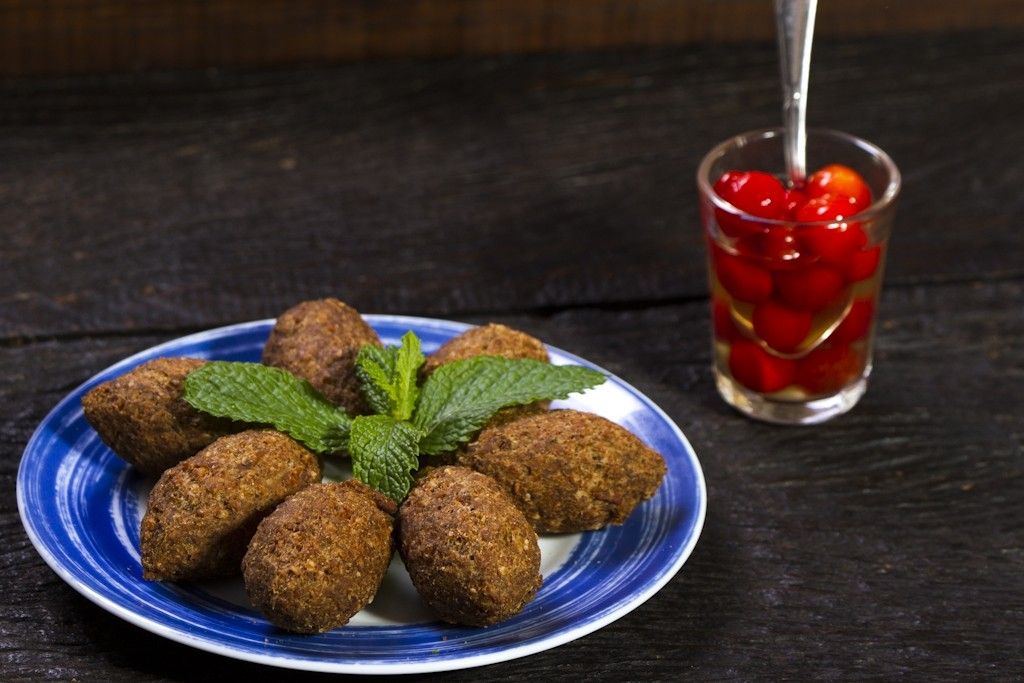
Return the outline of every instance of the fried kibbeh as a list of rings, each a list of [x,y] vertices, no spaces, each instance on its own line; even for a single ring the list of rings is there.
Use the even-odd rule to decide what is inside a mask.
[[[666,472],[665,459],[626,429],[598,415],[571,410],[556,410],[520,418],[504,424],[483,429],[477,439],[456,455],[457,463],[493,477],[512,498],[539,533],[559,533],[598,529],[610,524],[622,524],[639,503],[654,495]]]
[[[316,484],[293,495],[260,523],[242,562],[246,591],[251,601],[276,627],[300,633],[321,633],[343,625],[373,599],[385,575],[392,555],[395,503],[388,497],[355,480],[338,483]]]
[[[279,316],[265,346],[262,357],[263,364],[283,368],[306,380],[330,401],[345,408],[349,413],[362,414],[368,410],[360,390],[360,385],[355,369],[355,360],[361,347],[368,344],[382,346],[381,340],[355,309],[336,299],[330,298],[299,303]]]
[[[218,439],[197,454],[165,471],[150,493],[148,508],[141,525],[141,553],[144,578],[148,580],[187,580],[237,575],[247,546],[260,521],[288,496],[321,479],[320,463],[313,454],[288,436],[272,430],[248,430]]]
[[[438,367],[450,362],[483,355],[503,357],[513,359],[530,359],[546,362],[550,361],[545,347],[541,341],[525,333],[500,324],[492,323],[484,326],[475,327],[449,340],[426,359],[422,369],[423,375],[429,375]]]
[[[451,362],[479,356],[497,356],[512,359],[526,359],[549,362],[550,358],[544,345],[540,340],[521,331],[496,323],[492,323],[473,328],[449,340],[427,358],[421,369],[421,374],[425,377],[433,373],[438,367]],[[507,407],[498,412],[489,422],[488,427],[504,423],[525,415],[546,411],[551,401],[539,401],[527,405]]]
[[[207,415],[192,408],[182,397],[185,377],[192,371],[206,364],[204,360],[189,358],[157,358],[141,365],[127,373],[93,388],[82,399],[84,415],[103,441],[120,457],[146,474],[156,476],[185,459],[194,455],[220,437],[242,429],[242,425]]]
[[[474,626],[486,626],[514,616],[531,600],[541,586],[540,552],[536,533],[508,496],[491,478],[463,467],[445,466],[430,471],[418,481],[399,510],[399,550],[413,583],[422,599],[441,619],[453,623]]]

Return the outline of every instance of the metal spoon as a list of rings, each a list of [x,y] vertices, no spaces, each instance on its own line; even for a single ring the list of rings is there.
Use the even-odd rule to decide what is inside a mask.
[[[813,32],[817,5],[817,0],[775,0],[774,4],[777,26],[783,96],[785,159],[788,176],[793,185],[797,187],[802,185],[806,177],[806,104]]]

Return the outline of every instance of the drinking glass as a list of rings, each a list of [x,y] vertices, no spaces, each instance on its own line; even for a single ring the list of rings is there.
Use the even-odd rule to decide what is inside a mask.
[[[870,207],[846,219],[808,222],[760,218],[740,210],[714,192],[715,181],[728,171],[764,171],[785,181],[783,129],[765,129],[740,134],[715,146],[701,161],[697,177],[703,228],[707,245],[712,324],[713,366],[718,390],[725,401],[749,417],[782,424],[814,424],[851,410],[864,393],[872,366],[872,350],[879,293],[901,176],[889,156],[874,144],[842,132],[820,129],[807,131],[808,170],[839,163],[857,171],[873,193]]]

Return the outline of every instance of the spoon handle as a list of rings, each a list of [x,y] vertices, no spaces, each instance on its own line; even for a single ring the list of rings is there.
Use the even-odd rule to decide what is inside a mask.
[[[796,186],[802,186],[806,177],[806,108],[812,41],[817,4],[817,0],[774,0],[777,27],[783,97],[783,114],[785,134],[785,158],[787,171],[790,181]]]

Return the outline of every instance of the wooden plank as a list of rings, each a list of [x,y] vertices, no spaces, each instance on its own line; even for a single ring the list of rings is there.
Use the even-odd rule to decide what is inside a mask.
[[[379,58],[472,55],[771,39],[774,30],[770,2],[757,0],[420,0],[327,2],[323,0],[184,0],[173,2],[126,0],[0,0],[0,76],[89,73],[145,69],[320,64]],[[824,38],[901,32],[1024,26],[1024,6],[1015,0],[976,0],[968,4],[951,0],[868,0],[856,3],[821,3],[818,34]]]
[[[1020,535],[1024,514],[1024,403],[1017,381],[1024,377],[1024,289],[1020,282],[910,286],[890,290],[883,302],[875,372],[867,396],[853,412],[819,428],[781,428],[750,422],[729,411],[715,394],[710,373],[706,303],[702,302],[623,310],[575,309],[547,316],[492,316],[605,366],[647,393],[683,428],[703,463],[710,490],[707,526],[693,556],[674,580],[636,611],[593,634],[552,651],[487,668],[487,680],[580,680],[621,681],[677,680],[681,671],[696,680],[893,678],[907,672],[923,679],[1018,678],[1024,673],[1024,558]],[[0,563],[5,575],[5,598],[0,605],[0,632],[5,655],[0,665],[5,680],[69,680],[149,681],[266,673],[264,669],[177,645],[111,616],[70,589],[43,564],[23,534],[13,502],[14,478],[20,451],[35,425],[66,391],[105,365],[166,338],[166,334],[38,342],[0,350],[0,489]],[[480,670],[446,675],[454,681],[479,680]]]
[[[718,49],[692,48],[601,54],[366,64],[338,68],[257,73],[72,79],[10,85],[0,97],[0,339],[153,330],[185,330],[274,315],[299,299],[335,294],[364,310],[451,316],[490,311],[548,311],[567,306],[680,301],[704,296],[707,289],[692,175],[703,153],[727,135],[779,121],[774,47],[749,45]],[[856,133],[883,145],[905,171],[905,187],[888,268],[890,285],[1024,275],[1024,244],[1020,232],[1024,91],[1024,44],[1011,32],[835,41],[819,45],[812,77],[811,122]]]

